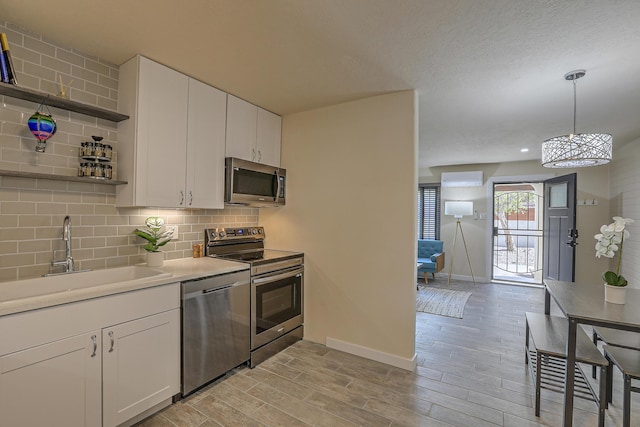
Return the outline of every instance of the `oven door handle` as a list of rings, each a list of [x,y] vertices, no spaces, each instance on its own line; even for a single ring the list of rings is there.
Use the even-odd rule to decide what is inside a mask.
[[[304,271],[304,268],[299,268],[292,271],[285,272],[280,274],[270,276],[262,278],[253,279],[252,282],[257,285],[276,281],[292,277],[301,277]]]

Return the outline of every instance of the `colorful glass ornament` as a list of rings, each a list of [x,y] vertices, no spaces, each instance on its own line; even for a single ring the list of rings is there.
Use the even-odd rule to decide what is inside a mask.
[[[37,141],[35,149],[36,152],[44,152],[46,147],[46,141],[54,135],[57,129],[57,125],[50,112],[46,113],[41,111],[42,106],[48,110],[48,109],[44,103],[39,106],[38,110],[28,119],[28,126],[33,135],[36,137]]]

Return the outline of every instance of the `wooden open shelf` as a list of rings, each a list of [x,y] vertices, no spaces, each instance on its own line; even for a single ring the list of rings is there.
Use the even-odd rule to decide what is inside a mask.
[[[130,118],[129,116],[102,108],[88,105],[72,100],[62,98],[42,92],[27,88],[0,82],[0,95],[4,95],[23,100],[35,102],[39,104],[44,100],[47,106],[54,107],[95,117],[115,122],[119,122]]]
[[[66,176],[41,173],[26,172],[5,170],[0,170],[0,176],[6,176],[22,178],[41,179],[75,182],[80,182],[94,184],[116,185],[127,184],[127,181],[123,181],[102,179],[97,179],[89,177]]]

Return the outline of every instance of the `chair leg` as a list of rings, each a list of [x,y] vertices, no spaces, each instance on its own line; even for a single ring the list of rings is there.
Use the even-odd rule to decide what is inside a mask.
[[[432,272],[432,276],[435,281],[435,272]]]
[[[612,391],[613,369],[613,364],[605,350],[605,356],[607,360],[609,363],[606,369],[607,369],[606,378],[606,390],[607,388],[606,397],[607,406],[608,408],[608,403],[612,403]]]
[[[623,403],[623,427],[630,427],[630,415],[631,395],[630,397],[631,391],[631,377],[627,375],[624,375],[624,380]]]
[[[525,317],[525,365],[528,365],[529,361],[529,326],[528,322]]]
[[[592,331],[592,339],[594,344],[597,348],[597,344],[598,338],[594,328]],[[596,376],[597,369],[595,365],[593,366],[592,367],[592,376],[595,380],[597,376],[597,374]]]
[[[536,367],[535,390],[535,416],[538,417],[540,416],[540,411],[541,389],[541,367],[542,365],[541,360],[541,356],[539,351],[537,351],[536,358]]]
[[[598,404],[599,411],[598,422],[598,427],[605,427],[605,411],[608,406],[607,399],[608,387],[608,383],[607,366],[600,366],[600,373],[599,393]]]
[[[425,272],[423,273],[425,284],[428,284],[428,272]]]

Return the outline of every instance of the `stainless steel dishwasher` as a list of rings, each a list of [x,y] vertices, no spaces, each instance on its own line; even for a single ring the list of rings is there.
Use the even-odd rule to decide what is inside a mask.
[[[182,396],[186,395],[237,366],[248,361],[250,357],[250,273],[248,269],[242,271],[207,277],[182,283]]]

